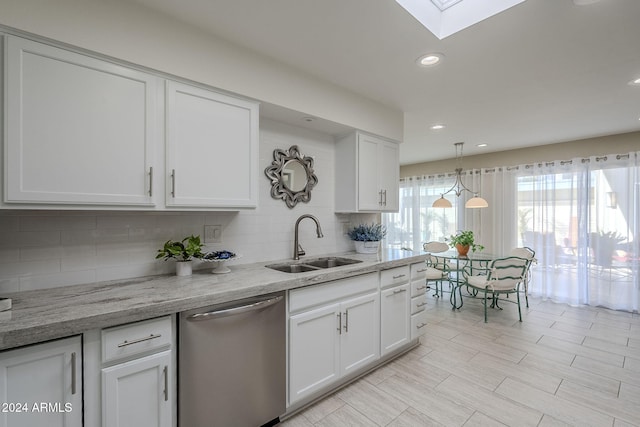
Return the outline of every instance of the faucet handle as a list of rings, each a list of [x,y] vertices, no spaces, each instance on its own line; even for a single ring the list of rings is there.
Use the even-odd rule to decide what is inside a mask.
[[[298,256],[302,256],[306,255],[306,252],[305,252],[300,244],[298,244]]]

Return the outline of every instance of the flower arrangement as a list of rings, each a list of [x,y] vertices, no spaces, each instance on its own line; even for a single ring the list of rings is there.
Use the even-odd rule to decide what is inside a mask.
[[[467,246],[471,248],[474,253],[476,250],[481,251],[484,249],[484,246],[475,243],[474,235],[473,231],[468,230],[466,231],[460,231],[455,235],[451,235],[449,239],[448,238],[449,246],[453,248],[459,245],[463,247]]]
[[[383,239],[386,235],[386,228],[380,224],[361,224],[351,229],[347,233],[351,240],[358,241],[379,241]]]
[[[191,235],[191,236],[186,237],[180,241],[167,241],[162,248],[157,251],[156,259],[163,258],[166,260],[175,259],[178,261],[189,261],[193,259],[201,259],[204,255],[201,249],[205,246],[201,241],[200,236],[195,236]]]

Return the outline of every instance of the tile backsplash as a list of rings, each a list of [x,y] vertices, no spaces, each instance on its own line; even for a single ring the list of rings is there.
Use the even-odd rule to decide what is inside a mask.
[[[155,260],[155,253],[167,239],[179,239],[192,234],[204,236],[204,225],[221,225],[223,229],[222,243],[206,245],[209,250],[229,249],[243,256],[229,265],[291,258],[292,253],[294,225],[300,215],[310,213],[319,218],[325,237],[319,240],[315,234],[315,224],[308,220],[300,222],[300,241],[309,256],[353,250],[353,244],[343,232],[344,223],[370,222],[378,220],[378,216],[369,214],[334,214],[334,142],[332,136],[272,121],[262,120],[260,133],[259,175],[259,200],[257,209],[229,212],[140,212],[124,211],[0,210],[0,292],[29,290],[169,273],[175,270],[174,261]],[[298,145],[303,154],[314,158],[314,166],[319,182],[312,192],[310,203],[300,203],[293,209],[289,209],[282,200],[271,199],[270,184],[263,171],[273,160],[272,153],[275,148],[287,149],[292,145]],[[194,268],[211,268],[210,264],[201,263]]]

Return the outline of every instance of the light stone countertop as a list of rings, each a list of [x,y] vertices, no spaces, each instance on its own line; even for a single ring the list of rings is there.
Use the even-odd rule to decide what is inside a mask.
[[[12,298],[13,309],[0,313],[0,350],[32,344],[82,333],[89,330],[123,324],[245,298],[298,288],[344,278],[424,261],[425,255],[407,251],[384,251],[380,254],[364,255],[355,252],[304,257],[300,262],[324,256],[337,256],[363,260],[361,263],[310,272],[296,273],[285,273],[267,268],[265,265],[292,261],[285,260],[248,264],[230,264],[231,272],[227,274],[211,274],[211,269],[197,270],[192,276],[180,277],[173,275],[149,276],[145,277],[6,294],[1,296]]]

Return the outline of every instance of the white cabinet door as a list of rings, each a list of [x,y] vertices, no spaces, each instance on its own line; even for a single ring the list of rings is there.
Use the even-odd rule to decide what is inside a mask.
[[[157,78],[151,75],[69,51],[7,35],[6,72],[6,169],[3,201],[8,204],[46,204],[116,206],[153,206],[151,182],[154,163],[153,145],[156,138],[156,94]]]
[[[399,149],[398,144],[386,142],[381,142],[379,146],[379,185],[382,192],[382,206],[381,210],[385,212],[397,212],[399,209]]]
[[[355,298],[341,303],[341,350],[340,354],[342,375],[347,374],[378,359],[380,355],[379,304],[379,293],[375,293]]]
[[[166,206],[201,207],[253,207],[257,206],[258,138],[258,107],[256,103],[245,101],[193,86],[167,81],[166,86],[167,119],[166,126],[167,156],[166,165],[167,181]]]
[[[102,370],[103,406],[103,427],[170,427],[172,423],[172,395],[170,367],[171,363],[171,351],[167,351],[113,366]]]
[[[0,403],[8,405],[0,413],[0,427],[31,427],[35,426],[68,427],[81,427],[83,417],[82,394],[82,349],[80,337],[73,337],[0,353]]]
[[[410,284],[406,283],[398,286],[383,290],[381,293],[381,338],[382,356],[402,346],[410,341]]]
[[[337,212],[397,212],[399,208],[399,149],[397,143],[378,137],[359,132],[336,141],[336,171],[335,208]]]
[[[289,346],[289,402],[294,402],[337,380],[340,374],[340,337],[339,333],[341,326],[340,318],[341,314],[340,305],[336,303],[292,316],[289,321],[289,331],[290,335]]]
[[[365,135],[359,135],[358,144],[358,206],[359,210],[374,211],[378,211],[382,209],[382,190],[379,184],[379,176],[382,171],[378,169],[379,167],[379,140],[375,138]]]

